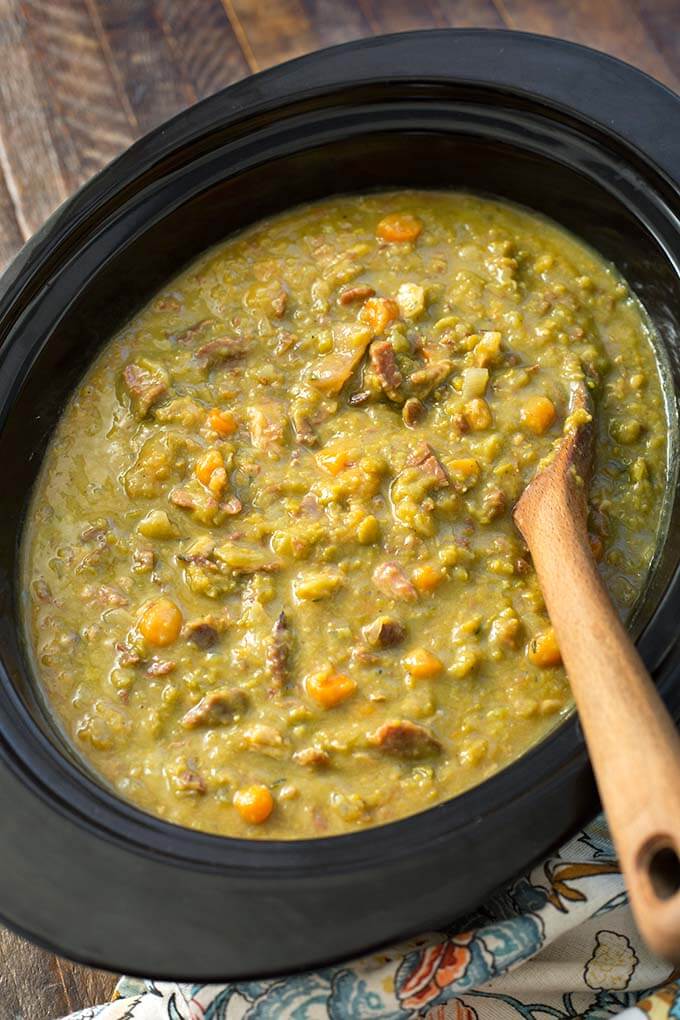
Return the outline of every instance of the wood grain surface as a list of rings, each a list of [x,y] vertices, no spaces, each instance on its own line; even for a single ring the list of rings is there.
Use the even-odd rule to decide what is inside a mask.
[[[676,90],[680,89],[680,8],[678,0],[0,0],[0,269],[63,199],[140,135],[188,105],[250,73],[318,48],[367,35],[432,27],[504,27],[559,36],[600,48],[635,64]],[[0,1020],[46,1020],[109,998],[116,978],[77,966],[35,948],[9,932],[0,930]]]

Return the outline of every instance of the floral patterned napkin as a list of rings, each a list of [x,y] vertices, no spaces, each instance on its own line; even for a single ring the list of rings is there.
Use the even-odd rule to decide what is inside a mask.
[[[626,899],[626,893],[605,822],[601,816],[553,856],[497,894],[480,909],[448,930],[427,934],[381,952],[351,962],[292,977],[218,984],[184,984],[122,978],[115,1001],[73,1014],[74,1020],[250,1020],[542,1020],[602,1020],[619,1013],[622,1020],[680,1020],[680,985],[668,966],[649,954],[636,930]]]

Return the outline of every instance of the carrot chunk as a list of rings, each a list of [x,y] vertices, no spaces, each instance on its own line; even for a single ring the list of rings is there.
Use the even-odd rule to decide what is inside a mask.
[[[224,468],[224,463],[222,455],[220,451],[214,448],[208,450],[198,458],[195,468],[195,473],[200,482],[205,485],[209,485],[212,476],[214,472]]]
[[[210,428],[221,436],[228,436],[234,434],[238,427],[238,423],[233,413],[227,410],[221,410],[217,408],[213,408],[209,413],[207,419],[207,423]]]
[[[445,575],[444,571],[427,564],[414,568],[411,577],[412,583],[419,592],[427,593],[435,590],[444,579]]]
[[[323,670],[308,677],[305,685],[308,695],[324,709],[330,709],[340,704],[349,698],[357,689],[357,684],[352,678],[332,670]]]
[[[395,300],[388,298],[369,298],[363,305],[359,313],[360,320],[368,325],[376,336],[382,334],[389,324],[399,316],[399,307]]]
[[[549,429],[555,420],[556,416],[556,410],[552,401],[544,396],[537,396],[529,399],[520,412],[520,419],[523,425],[536,434],[541,435]]]
[[[254,784],[237,790],[233,799],[234,806],[243,819],[250,824],[260,824],[266,821],[272,813],[274,806],[274,801],[272,795],[266,786],[259,784]]]
[[[138,625],[139,631],[149,644],[161,647],[166,646],[174,642],[179,635],[182,625],[183,619],[181,611],[173,601],[165,597],[161,597],[147,606],[140,619]]]
[[[542,668],[558,666],[562,660],[554,631],[551,626],[531,639],[527,648],[527,657],[531,663]]]
[[[416,240],[422,231],[422,222],[415,216],[409,213],[394,213],[386,216],[379,222],[376,231],[377,237],[381,240],[391,243],[397,243],[412,242]]]
[[[405,656],[402,663],[409,674],[413,677],[419,679],[431,678],[439,674],[443,669],[443,665],[440,659],[425,649],[421,648],[417,648],[412,652]]]

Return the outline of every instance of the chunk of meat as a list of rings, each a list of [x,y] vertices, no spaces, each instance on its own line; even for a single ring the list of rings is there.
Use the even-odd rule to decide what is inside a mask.
[[[486,491],[481,501],[481,513],[480,520],[484,523],[488,523],[500,516],[504,513],[507,506],[507,498],[504,492],[500,488],[493,486]]]
[[[381,648],[390,648],[398,644],[404,639],[406,631],[403,625],[395,619],[388,616],[380,616],[370,624],[362,628],[363,637],[370,646]]]
[[[155,554],[152,548],[138,546],[133,549],[132,557],[133,569],[135,573],[149,573],[153,570],[155,561]]]
[[[214,646],[218,639],[220,632],[224,630],[229,622],[226,616],[220,617],[210,615],[188,621],[183,628],[182,636],[201,650],[206,650]]]
[[[411,760],[433,756],[441,751],[441,743],[424,727],[407,720],[400,720],[385,723],[370,737],[370,742],[386,754],[396,757]]]
[[[99,543],[103,541],[109,529],[108,521],[103,520],[99,520],[88,526],[80,534],[80,540],[87,543],[92,542]]]
[[[375,295],[375,291],[373,287],[364,284],[344,287],[340,292],[338,296],[338,303],[343,306],[356,302],[365,300]]]
[[[308,412],[302,408],[294,404],[291,408],[290,415],[294,428],[296,441],[302,445],[313,446],[317,444],[318,438],[315,432]]]
[[[86,585],[82,591],[83,600],[103,606],[113,608],[129,606],[129,598],[121,591],[111,586],[105,585]]]
[[[348,404],[351,406],[362,406],[370,401],[372,396],[371,392],[367,390],[359,391],[351,395],[348,399]]]
[[[449,479],[441,463],[429,443],[423,442],[408,458],[406,462],[407,466],[412,467],[418,467],[421,471],[429,476],[433,479],[435,488],[445,488],[449,486]]]
[[[412,428],[422,420],[426,412],[426,408],[420,399],[411,397],[405,402],[402,409],[402,420],[407,427]]]
[[[176,662],[169,660],[155,660],[150,663],[145,672],[148,677],[159,677],[167,675],[174,671],[176,668]]]
[[[244,338],[236,336],[225,336],[209,341],[197,349],[196,358],[205,366],[211,368],[220,363],[240,357],[246,352],[247,342]]]
[[[167,378],[162,370],[154,370],[135,363],[129,363],[123,371],[123,379],[125,387],[130,397],[133,409],[138,416],[142,418],[146,416],[152,407],[162,399],[168,392]]]
[[[312,746],[299,750],[293,754],[293,760],[298,764],[311,767],[327,767],[330,763],[330,755],[325,749]]]
[[[175,785],[178,790],[189,793],[205,794],[207,790],[207,785],[202,775],[197,771],[187,767],[175,776]]]
[[[282,610],[273,627],[272,634],[266,654],[266,664],[272,679],[272,688],[270,693],[275,693],[282,690],[289,680],[289,666],[292,649],[292,637],[286,613]]]
[[[421,369],[419,369],[412,373],[409,379],[409,384],[417,396],[421,398],[425,398],[450,375],[453,369],[453,363],[447,360],[440,360],[431,363]]]
[[[377,589],[389,597],[404,601],[417,601],[417,591],[413,584],[409,581],[400,565],[394,562],[388,562],[377,566],[373,573],[372,580]]]
[[[170,339],[174,342],[183,345],[187,345],[192,343],[206,332],[208,328],[212,325],[214,320],[207,318],[197,322],[183,330],[177,333],[171,335]]]
[[[183,509],[195,509],[196,505],[196,500],[187,490],[181,489],[174,489],[169,496],[170,501],[175,505]]]
[[[281,288],[271,301],[272,310],[275,317],[280,318],[284,316],[287,306],[288,296],[285,290]]]
[[[245,692],[237,688],[232,689],[219,690],[208,693],[194,706],[185,713],[181,720],[182,726],[188,729],[228,724],[232,722],[248,708],[249,698]]]
[[[394,349],[391,343],[386,340],[374,342],[370,348],[370,360],[382,390],[392,399],[398,399],[397,391],[403,381],[403,377],[397,365]]]
[[[257,723],[244,732],[244,737],[248,744],[253,747],[280,747],[283,743],[281,732],[274,727],[261,723]]]
[[[231,496],[219,504],[219,509],[229,516],[234,516],[240,513],[243,509],[243,505],[240,499],[235,496]]]
[[[130,667],[138,665],[143,660],[139,654],[139,653],[130,648],[122,642],[118,642],[115,646],[116,650],[118,653],[118,664],[122,667]]]
[[[254,448],[260,451],[267,451],[278,448],[284,438],[285,417],[282,405],[275,401],[266,401],[259,404],[251,405],[247,410],[248,425],[252,444]]]

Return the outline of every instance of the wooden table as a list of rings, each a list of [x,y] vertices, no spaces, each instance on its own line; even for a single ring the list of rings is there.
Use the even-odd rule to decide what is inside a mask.
[[[253,72],[317,48],[368,35],[429,27],[506,27],[560,36],[612,52],[680,91],[680,5],[677,0],[0,0],[0,266],[4,264],[50,213],[70,193],[139,136],[184,107]],[[0,1020],[47,1020],[110,997],[116,977],[77,966],[49,954],[0,929]]]

